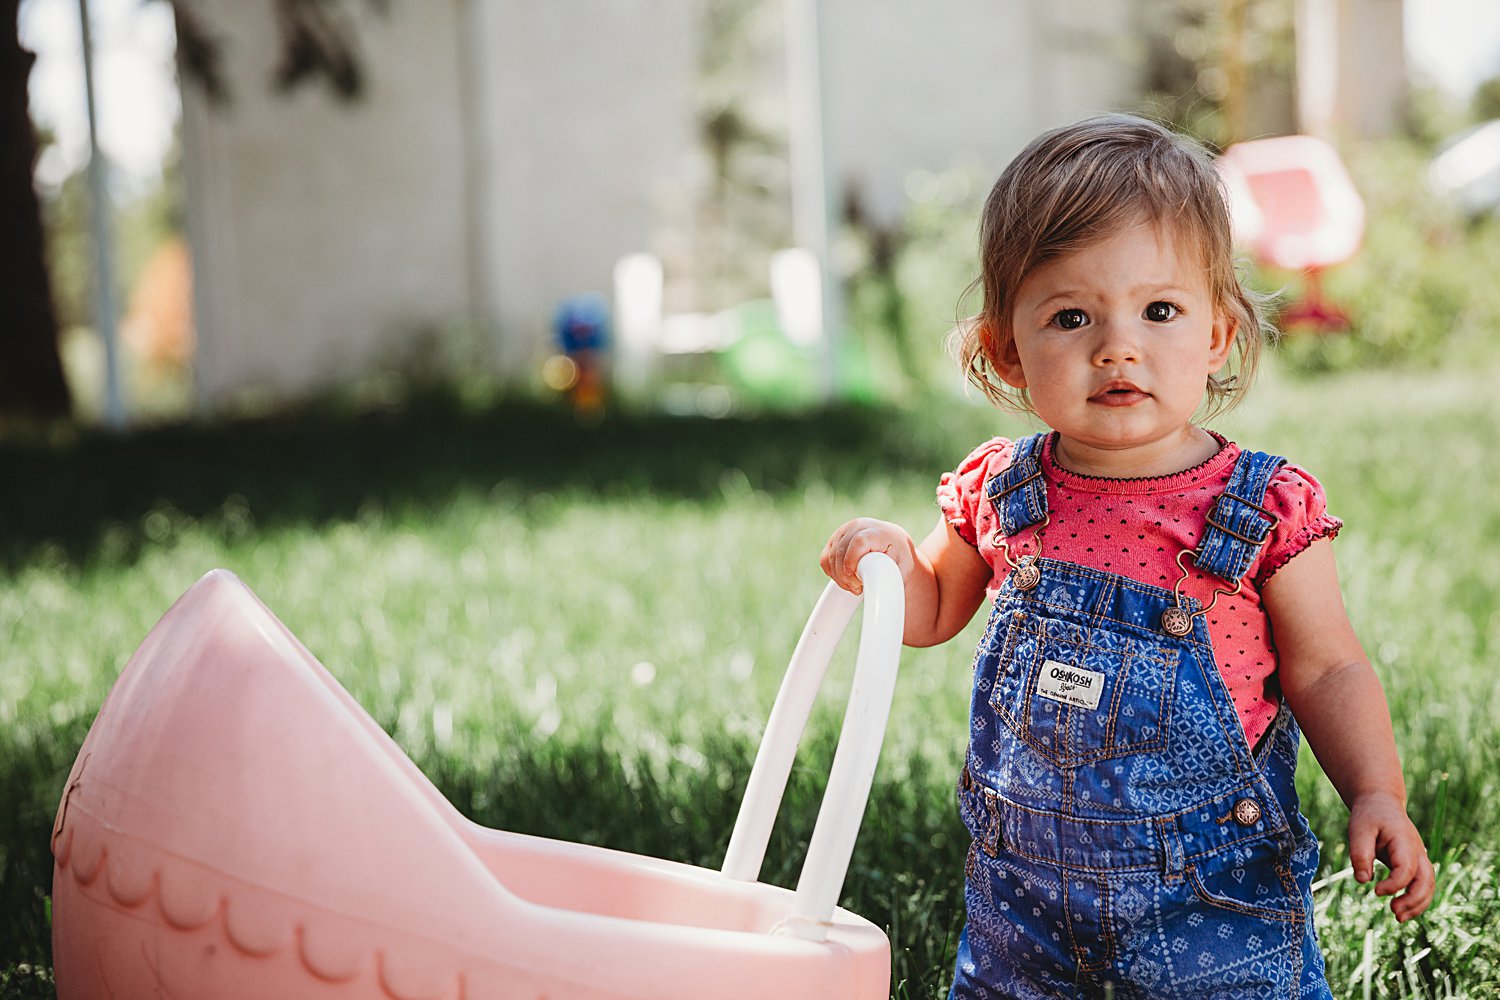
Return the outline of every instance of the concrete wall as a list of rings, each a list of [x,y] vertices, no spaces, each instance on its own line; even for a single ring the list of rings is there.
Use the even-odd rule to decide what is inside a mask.
[[[697,139],[692,98],[697,56],[691,4],[678,0],[552,0],[540,4],[488,0],[480,5],[475,62],[480,68],[478,122],[484,148],[485,201],[480,207],[487,275],[480,292],[483,312],[503,334],[497,360],[506,371],[528,360],[549,337],[552,311],[563,296],[587,291],[611,293],[613,265],[622,255],[647,248],[665,193],[683,183]]]
[[[1134,42],[1134,0],[882,0],[825,0],[825,66],[830,174],[837,182],[856,185],[874,217],[888,222],[899,214],[905,199],[905,183],[914,169],[942,170],[964,160],[975,161],[991,178],[1038,132],[1092,113],[1128,107],[1139,95],[1144,45]]]
[[[193,247],[199,340],[198,380],[201,397],[211,403],[257,386],[292,395],[343,377],[400,348],[413,329],[466,313],[463,131],[458,115],[459,79],[452,51],[458,28],[453,3],[393,4],[388,18],[374,17],[363,4],[355,10],[367,67],[368,92],[354,104],[344,104],[320,86],[277,95],[270,85],[280,49],[268,6],[201,0],[194,9],[223,43],[223,72],[232,97],[227,105],[212,108],[196,85],[184,84],[183,118],[189,233]]]
[[[681,166],[692,144],[691,79],[695,60],[688,4],[641,0],[532,4],[485,0],[396,0],[382,17],[367,4],[345,5],[360,40],[368,87],[360,101],[344,104],[319,85],[277,95],[269,85],[280,50],[268,5],[194,0],[197,15],[222,41],[231,104],[214,108],[195,84],[184,84],[183,130],[200,345],[197,373],[200,395],[209,407],[256,388],[293,396],[425,350],[420,333],[468,326],[479,331],[481,354],[501,370],[515,371],[545,348],[552,310],[561,296],[585,290],[608,291],[615,259],[646,244],[653,222],[652,191]]]
[[[1404,0],[1297,0],[1297,103],[1300,130],[1327,138],[1346,136],[1386,136],[1400,130],[1409,82],[1405,52]]]
[[[1356,134],[1364,136],[1386,136],[1398,131],[1404,113],[1408,84],[1404,29],[1404,0],[1356,0],[1342,10],[1344,32],[1340,58],[1344,123]]]

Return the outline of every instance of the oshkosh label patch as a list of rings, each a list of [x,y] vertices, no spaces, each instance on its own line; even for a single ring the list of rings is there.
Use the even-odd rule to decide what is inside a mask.
[[[1046,660],[1037,685],[1037,692],[1047,698],[1070,705],[1090,709],[1097,709],[1101,696],[1105,674],[1073,666],[1053,660]]]

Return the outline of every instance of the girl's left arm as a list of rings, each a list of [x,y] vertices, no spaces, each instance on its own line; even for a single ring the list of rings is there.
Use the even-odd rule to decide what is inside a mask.
[[[1378,895],[1395,895],[1390,908],[1400,922],[1424,912],[1431,900],[1436,880],[1421,836],[1406,814],[1406,792],[1384,692],[1348,619],[1340,591],[1331,541],[1325,537],[1312,543],[1271,577],[1261,594],[1273,627],[1282,691],[1319,762],[1349,808],[1349,850],[1355,876],[1362,884],[1374,878],[1373,861],[1379,858],[1391,871],[1375,888]]]

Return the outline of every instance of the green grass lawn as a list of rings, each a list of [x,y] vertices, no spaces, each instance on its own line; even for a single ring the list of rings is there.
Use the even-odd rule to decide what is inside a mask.
[[[560,411],[429,396],[397,411],[350,413],[324,409],[287,418],[28,445],[0,444],[0,868],[0,995],[48,996],[48,833],[63,779],[95,710],[135,646],[170,603],[210,567],[230,567],[277,613],[465,813],[488,825],[717,866],[780,673],[823,581],[815,558],[830,529],[854,513],[876,514],[924,532],[935,519],[932,484],[983,436],[1024,426],[977,404],[916,411],[854,411],[757,421],[615,416],[585,428]],[[1390,696],[1414,814],[1440,866],[1438,900],[1425,918],[1399,928],[1367,889],[1348,879],[1341,804],[1308,755],[1301,778],[1306,810],[1325,845],[1319,921],[1337,996],[1492,997],[1500,990],[1500,906],[1495,831],[1500,828],[1500,673],[1491,667],[1500,643],[1500,404],[1493,372],[1346,375],[1301,383],[1272,372],[1222,428],[1247,444],[1288,455],[1320,477],[1347,526],[1336,544],[1349,610]],[[950,793],[961,755],[975,624],[945,648],[906,651],[884,755],[848,882],[844,904],[889,929],[898,996],[942,995],[959,926],[964,835]],[[763,878],[793,882],[813,819],[852,656],[843,656],[794,778]]]

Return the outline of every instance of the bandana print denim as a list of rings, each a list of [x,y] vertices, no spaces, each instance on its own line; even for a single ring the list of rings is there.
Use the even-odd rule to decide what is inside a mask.
[[[1028,592],[1003,584],[976,656],[969,750],[959,789],[960,812],[973,838],[966,870],[967,921],[960,940],[952,998],[1287,998],[1331,998],[1313,925],[1311,887],[1319,847],[1298,809],[1294,784],[1299,732],[1285,706],[1253,755],[1218,670],[1202,616],[1181,640],[1160,630],[1160,617],[1173,603],[1172,592],[1073,564],[1041,559],[1041,583]]]

